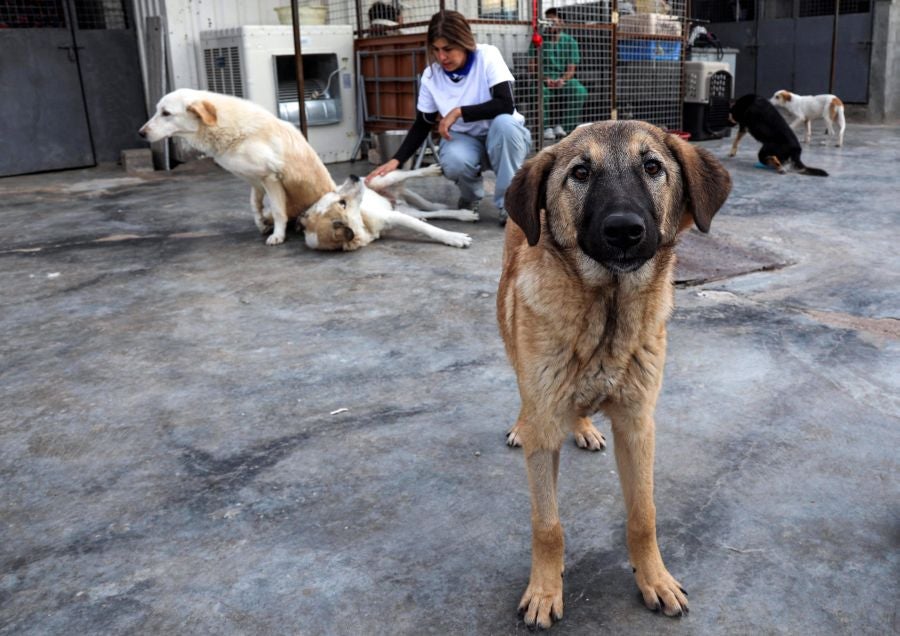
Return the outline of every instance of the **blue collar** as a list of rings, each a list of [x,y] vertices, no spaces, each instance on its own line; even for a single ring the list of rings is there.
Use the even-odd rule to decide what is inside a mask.
[[[454,71],[446,71],[442,66],[442,70],[453,82],[459,82],[467,76],[473,65],[477,51],[467,52],[467,59],[464,65],[460,68]]]

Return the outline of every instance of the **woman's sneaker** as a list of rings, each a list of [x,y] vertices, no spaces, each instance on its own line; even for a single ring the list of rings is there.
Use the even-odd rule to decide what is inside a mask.
[[[557,125],[553,130],[553,134],[554,133],[556,137],[562,138],[566,136],[566,132],[565,131],[561,125]],[[546,138],[546,133],[545,136]]]
[[[543,137],[546,140],[555,140],[556,136],[554,129],[552,127],[548,127],[544,130]]]

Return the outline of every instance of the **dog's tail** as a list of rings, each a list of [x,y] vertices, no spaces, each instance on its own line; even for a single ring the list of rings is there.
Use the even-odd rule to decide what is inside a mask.
[[[799,171],[799,173],[804,175],[811,176],[816,176],[825,177],[829,176],[825,170],[813,167],[809,167],[804,165]]]
[[[844,106],[840,99],[836,97],[834,97],[830,106],[830,111],[832,115],[832,119],[837,126],[838,141],[838,145],[842,145],[842,140],[846,125]]]
[[[842,127],[845,125],[844,108],[843,102],[838,97],[833,97],[828,106],[829,118],[833,121],[837,123]]]
[[[799,152],[795,157],[792,158],[792,164],[794,169],[800,174],[811,176],[816,176],[825,177],[829,176],[825,170],[807,166],[801,161]]]

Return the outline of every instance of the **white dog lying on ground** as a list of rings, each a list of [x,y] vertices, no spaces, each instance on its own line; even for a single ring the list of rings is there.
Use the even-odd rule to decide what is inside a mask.
[[[182,138],[193,147],[214,159],[221,167],[252,184],[251,202],[257,227],[263,234],[273,229],[266,243],[274,246],[284,241],[288,220],[296,218],[324,194],[336,190],[336,186],[324,164],[300,132],[291,124],[276,117],[261,107],[246,100],[216,93],[180,88],[164,96],[159,102],[154,116],[140,129],[139,134],[151,142],[174,136]],[[269,207],[263,205],[265,195],[269,197]]]
[[[786,90],[780,90],[775,92],[770,101],[774,105],[783,109],[793,117],[793,121],[789,121],[790,127],[795,128],[798,124],[805,123],[806,130],[804,140],[807,144],[811,141],[812,121],[820,117],[824,119],[829,134],[835,135],[835,122],[838,126],[836,146],[842,146],[844,133],[846,127],[843,102],[836,95],[826,94],[804,96],[796,94]]]
[[[362,178],[350,176],[337,191],[327,193],[300,217],[298,223],[304,228],[306,244],[312,249],[353,251],[379,238],[382,231],[395,227],[402,227],[422,233],[432,239],[454,247],[469,247],[472,239],[466,234],[444,230],[421,220],[439,218],[463,221],[478,221],[478,214],[470,210],[446,209],[404,189],[398,195],[416,208],[399,201],[395,203],[385,195],[410,178],[442,175],[440,166],[434,165],[422,169],[406,171],[398,170],[372,180],[368,188]]]

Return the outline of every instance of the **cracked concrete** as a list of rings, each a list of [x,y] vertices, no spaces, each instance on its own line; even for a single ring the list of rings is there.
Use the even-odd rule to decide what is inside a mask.
[[[0,634],[138,633],[295,634],[515,634],[527,631],[514,612],[529,573],[529,502],[522,456],[502,440],[517,411],[518,397],[493,317],[503,237],[489,205],[477,225],[446,222],[441,226],[472,233],[473,247],[458,251],[400,232],[349,255],[311,252],[291,233],[283,246],[267,248],[253,226],[246,186],[203,161],[167,173],[127,179],[114,167],[0,179],[0,284],[3,294],[0,328]],[[734,176],[735,190],[707,236],[691,233],[682,244],[665,382],[657,413],[656,501],[660,542],[668,567],[690,592],[691,614],[676,621],[646,611],[639,601],[624,546],[624,513],[612,452],[587,453],[567,443],[561,459],[560,510],[566,533],[565,617],[554,629],[557,634],[884,634],[898,631],[898,522],[897,449],[900,436],[900,259],[897,254],[899,128],[850,125],[843,150],[816,144],[804,150],[804,162],[830,171],[826,180],[754,169],[757,144],[746,139],[737,158],[723,160]],[[436,178],[417,188],[438,200],[456,201],[454,186]],[[330,166],[337,180],[367,164]],[[731,140],[702,144],[724,159]]]

